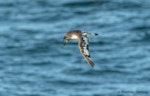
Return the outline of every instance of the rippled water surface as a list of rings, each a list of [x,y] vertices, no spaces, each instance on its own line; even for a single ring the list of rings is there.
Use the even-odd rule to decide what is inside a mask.
[[[149,96],[150,94],[150,21],[150,0],[0,0],[0,96]],[[90,38],[90,51],[92,60],[95,64],[95,68],[91,68],[85,61],[79,51],[76,40],[71,40],[67,46],[63,46],[62,41],[64,34],[68,31],[77,29],[82,30],[92,33],[97,33],[100,35],[94,38]]]

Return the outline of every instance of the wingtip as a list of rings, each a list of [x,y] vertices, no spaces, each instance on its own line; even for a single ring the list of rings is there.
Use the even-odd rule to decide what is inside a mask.
[[[100,34],[95,33],[95,37],[96,36]]]
[[[86,58],[87,63],[93,68],[95,64],[93,62],[90,58]]]
[[[91,60],[89,63],[92,68],[94,68],[94,64],[95,65]]]

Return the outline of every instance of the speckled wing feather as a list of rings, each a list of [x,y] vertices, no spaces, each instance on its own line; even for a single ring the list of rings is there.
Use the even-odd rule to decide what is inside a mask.
[[[91,67],[94,67],[94,63],[92,61],[90,57],[89,48],[89,41],[87,35],[87,33],[83,32],[82,31],[82,35],[80,39],[83,39],[81,40],[80,41],[78,45],[79,48],[81,53],[85,59],[88,63],[89,65],[90,63]]]

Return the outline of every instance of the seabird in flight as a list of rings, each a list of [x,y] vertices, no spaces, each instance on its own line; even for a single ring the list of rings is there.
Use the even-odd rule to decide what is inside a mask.
[[[82,55],[87,62],[87,63],[91,65],[91,67],[94,67],[94,64],[90,57],[89,48],[89,37],[99,35],[95,33],[95,34],[88,33],[80,30],[72,30],[74,31],[70,31],[66,33],[63,39],[64,46],[65,45],[68,43],[69,39],[77,39],[78,41],[78,46]]]

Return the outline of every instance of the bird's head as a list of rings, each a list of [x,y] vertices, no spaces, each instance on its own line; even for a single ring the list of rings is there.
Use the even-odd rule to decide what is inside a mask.
[[[70,31],[66,33],[63,39],[64,46],[65,45],[69,42],[70,39],[79,39],[79,37],[77,33],[80,33],[80,30],[72,30],[74,31]]]
[[[66,45],[69,41],[69,37],[68,39],[65,35],[64,37],[63,40],[64,45]]]
[[[66,33],[63,39],[63,42],[65,46],[69,41],[70,38],[71,40],[71,34],[70,33]]]

